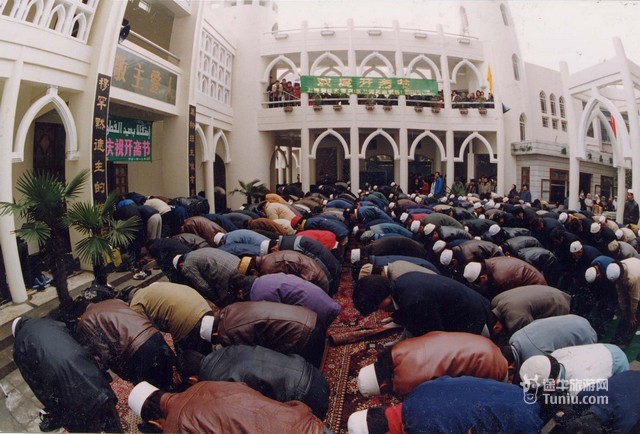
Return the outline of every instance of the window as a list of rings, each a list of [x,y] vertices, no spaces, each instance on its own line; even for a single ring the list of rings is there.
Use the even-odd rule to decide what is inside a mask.
[[[566,197],[568,186],[568,171],[559,169],[550,169],[550,184],[549,201],[553,203],[563,204]]]
[[[556,110],[556,101],[555,96],[554,94],[550,94],[549,100],[550,104],[551,115],[554,116],[556,116],[557,115]]]
[[[199,53],[199,65],[198,76],[200,80],[200,84],[199,91],[211,98],[226,105],[230,103],[230,94],[232,67],[232,53],[228,50],[206,30],[202,30],[202,35],[205,42],[202,46]]]
[[[565,112],[565,102],[563,97],[561,96],[559,99],[560,116],[564,119],[566,117]]]
[[[563,132],[567,132],[567,121],[563,120],[561,122],[561,128]]]
[[[552,119],[552,128],[557,130],[558,128],[558,120],[556,119]]]
[[[614,179],[613,177],[601,176],[601,187],[600,194],[607,197],[608,198],[612,197],[613,193],[613,185]]]
[[[520,140],[525,142],[526,138],[526,118],[525,113],[521,114],[519,119],[520,131]]]
[[[521,170],[521,187],[526,184],[526,185],[530,187],[530,167],[522,167]]]
[[[547,117],[542,117],[542,126],[546,128],[548,128],[549,124],[549,118]]]
[[[503,4],[500,5],[500,10],[502,17],[503,22],[505,26],[509,26],[509,22],[507,10],[505,5]]]
[[[514,77],[515,80],[518,81],[520,80],[519,71],[519,60],[517,55],[515,54],[513,54],[512,58],[512,62]]]
[[[541,111],[543,114],[547,113],[546,94],[545,95],[544,91],[541,91],[539,95]]]

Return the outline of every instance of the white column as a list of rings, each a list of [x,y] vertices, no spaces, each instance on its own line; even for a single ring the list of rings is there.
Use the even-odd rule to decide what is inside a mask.
[[[303,127],[300,134],[301,140],[300,163],[300,171],[301,187],[304,192],[310,192],[310,160],[309,156],[310,152],[309,145],[309,128]]]
[[[409,151],[408,136],[408,132],[406,126],[404,126],[404,121],[402,121],[402,125],[399,131],[399,151],[400,155],[399,166],[399,179],[396,180],[404,192],[408,191],[408,157]]]
[[[215,145],[213,141],[214,134],[212,125],[206,125],[205,134],[206,143],[202,144],[208,149],[209,158],[206,162],[205,171],[205,194],[210,206],[210,212],[215,213],[215,194],[214,190],[215,186],[214,179],[215,149]]]
[[[444,104],[446,110],[452,109],[451,96],[451,90],[450,73],[448,65],[448,59],[446,54],[445,43],[445,38],[443,29],[442,25],[438,25],[437,28],[441,43],[440,67],[442,79],[442,85]]]
[[[475,179],[475,153],[472,152],[473,150],[472,151],[467,153],[466,157],[467,161],[467,182],[471,179]]]
[[[566,102],[565,107],[567,118],[567,122],[569,150],[569,178],[570,182],[569,191],[569,209],[579,209],[579,162],[575,146],[578,141],[578,130],[579,116],[576,112],[573,98],[568,87],[569,79],[569,72],[567,62],[561,62],[560,67],[561,77],[564,97]]]
[[[12,158],[15,117],[15,110],[17,106],[23,64],[22,52],[18,59],[14,62],[11,75],[4,81],[4,87],[0,101],[0,160],[0,201],[13,202],[12,181]],[[14,216],[12,214],[0,216],[0,244],[8,283],[13,303],[22,303],[28,300],[20,264],[16,238]]]
[[[454,182],[455,170],[454,159],[455,153],[454,138],[454,134],[453,130],[449,129],[446,132],[446,151],[447,155],[446,168],[446,178],[445,191],[447,186],[451,186]]]
[[[351,191],[357,194],[357,191],[360,189],[359,184],[359,170],[360,166],[359,151],[359,134],[358,127],[350,127],[350,167],[351,187]]]
[[[614,43],[617,59],[620,64],[620,72],[622,79],[626,107],[629,114],[628,118],[629,124],[629,134],[632,156],[632,166],[637,168],[640,163],[640,123],[638,119],[638,107],[636,100],[634,84],[628,61],[620,38],[614,38]],[[632,189],[636,192],[640,191],[640,170],[632,170]]]

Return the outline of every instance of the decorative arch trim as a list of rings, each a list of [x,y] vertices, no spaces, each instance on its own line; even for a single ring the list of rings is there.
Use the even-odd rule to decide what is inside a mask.
[[[437,82],[440,83],[442,82],[442,77],[438,67],[433,60],[422,54],[413,58],[407,67],[405,73],[405,77],[409,77],[414,67],[419,61],[423,61],[429,65],[435,73]]]
[[[365,70],[365,66],[366,68],[368,62],[373,59],[376,58],[382,61],[388,69],[390,75],[394,75],[394,69],[392,65],[389,60],[378,52],[371,53],[363,59],[360,65],[360,76],[364,76]],[[369,69],[378,69],[373,67]],[[387,75],[384,76],[387,77]]]
[[[209,146],[206,139],[206,135],[201,126],[197,122],[195,129],[196,134],[200,138],[202,145],[203,152],[202,157],[202,161],[207,163],[210,159],[210,157]]]
[[[222,140],[224,151],[224,163],[227,164],[231,162],[230,147],[226,136],[222,130],[220,130],[213,136],[212,143],[212,153],[211,158],[215,158],[216,151],[219,141]]]
[[[299,77],[298,69],[292,60],[287,57],[283,55],[280,55],[273,60],[269,64],[265,69],[261,83],[266,84],[269,82],[269,78],[270,72],[275,65],[281,61],[285,63],[290,67],[291,71]]]
[[[314,142],[312,146],[309,158],[316,159],[317,157],[316,155],[318,147],[324,138],[329,135],[336,137],[341,144],[345,153],[345,159],[351,158],[350,157],[349,147],[346,141],[339,133],[332,129],[328,129],[319,135]]]
[[[32,104],[23,117],[19,125],[16,135],[12,157],[13,162],[23,162],[26,137],[30,127],[38,113],[48,104],[52,104],[59,115],[65,128],[66,138],[66,155],[68,160],[78,160],[78,137],[77,128],[71,112],[67,105],[58,94],[58,88],[55,86],[49,86],[47,93]]]
[[[578,140],[576,152],[576,158],[586,160],[586,135],[590,122],[594,119],[593,112],[600,112],[598,105],[603,104],[612,115],[616,124],[620,126],[617,130],[617,136],[613,135],[608,120],[604,122],[612,140],[614,167],[629,167],[627,160],[631,159],[632,155],[629,134],[626,128],[625,122],[616,106],[609,100],[601,95],[597,88],[593,88],[591,97],[585,106],[578,125]]]
[[[432,131],[426,130],[415,138],[411,145],[409,153],[409,160],[413,161],[415,158],[415,151],[418,145],[423,138],[428,137],[432,139],[436,144],[440,153],[441,157],[441,161],[447,161],[448,157],[445,151],[445,147],[439,137],[437,137]]]
[[[344,75],[346,70],[345,66],[341,59],[334,54],[330,52],[326,52],[318,57],[313,63],[310,69],[310,74],[313,75],[320,62],[326,59],[333,60],[339,67],[339,71],[341,75]]]
[[[482,77],[478,68],[474,65],[467,59],[463,59],[457,64],[452,71],[451,78],[451,83],[457,83],[456,79],[459,69],[463,66],[469,67],[476,77],[478,83],[481,83],[481,88],[486,88],[486,84]]]
[[[477,132],[474,132],[468,136],[463,142],[458,156],[454,158],[454,162],[464,162],[464,154],[469,143],[475,138],[481,141],[485,146],[490,156],[490,163],[497,163],[499,159],[495,158],[494,152],[490,144],[486,138]]]
[[[383,129],[379,128],[368,136],[363,143],[363,145],[360,153],[359,158],[363,159],[366,158],[366,150],[371,140],[376,136],[380,135],[386,138],[390,143],[394,152],[394,160],[399,160],[400,156],[398,146],[394,139],[385,131]]]

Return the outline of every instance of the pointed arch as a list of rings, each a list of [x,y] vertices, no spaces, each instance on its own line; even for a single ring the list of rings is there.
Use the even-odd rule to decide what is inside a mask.
[[[432,131],[426,130],[415,138],[411,145],[409,153],[409,160],[413,161],[415,158],[415,151],[417,147],[421,140],[425,137],[430,137],[436,144],[440,153],[441,157],[441,161],[447,161],[448,157],[445,151],[445,147],[439,137],[437,137]]]
[[[67,105],[58,94],[58,90],[56,86],[49,86],[47,93],[32,104],[23,117],[17,131],[12,154],[12,158],[14,162],[24,162],[24,149],[27,134],[31,125],[40,111],[49,104],[52,104],[59,115],[65,128],[66,138],[66,155],[69,160],[78,160],[78,147],[77,128],[71,112]]]
[[[578,125],[578,140],[576,152],[577,159],[586,159],[586,147],[585,138],[591,120],[593,119],[591,115],[594,110],[599,111],[599,104],[604,105],[614,119],[615,123],[620,126],[617,129],[617,137],[610,131],[610,137],[612,138],[613,160],[614,167],[622,167],[629,168],[632,154],[629,134],[624,121],[617,107],[609,100],[601,95],[597,88],[593,88],[591,97],[585,106]]]
[[[333,60],[339,67],[340,76],[345,75],[346,69],[344,64],[341,59],[334,54],[330,52],[325,52],[316,59],[313,63],[310,69],[310,75],[314,75],[315,70],[323,60],[328,59]],[[331,69],[336,69],[332,67]]]
[[[59,33],[62,29],[66,16],[66,11],[63,4],[59,4],[52,9],[45,25],[48,28],[52,28],[50,27],[53,22],[53,20],[57,18],[57,20],[53,29]]]
[[[473,73],[475,75],[478,82],[481,86],[480,87],[484,89],[486,86],[478,68],[474,65],[467,59],[463,59],[453,68],[451,76],[451,83],[457,83],[456,79],[458,71],[463,66],[467,66]]]
[[[200,139],[203,148],[202,159],[203,162],[208,162],[210,159],[209,144],[208,144],[206,139],[206,135],[199,123],[196,123],[195,131],[197,135]]]
[[[423,61],[429,65],[434,72],[438,83],[442,82],[441,74],[438,67],[433,60],[422,54],[420,54],[412,59],[405,71],[405,77],[409,77],[414,67],[419,61]]]
[[[351,158],[350,157],[349,147],[346,141],[339,133],[334,130],[330,128],[325,131],[318,136],[314,142],[310,153],[309,158],[316,159],[316,155],[317,149],[324,138],[329,135],[336,137],[341,144],[345,153],[345,159]]]
[[[213,136],[212,143],[213,155],[209,156],[215,160],[216,150],[219,142],[221,139],[224,151],[224,157],[223,161],[227,164],[231,162],[230,147],[226,136],[224,131],[220,130]]]
[[[40,20],[42,16],[44,8],[44,0],[33,0],[28,2],[24,8],[19,13],[18,19],[22,21],[27,21],[27,18],[30,12],[31,8],[35,6],[36,10],[35,9],[34,17],[32,23],[37,24]]]
[[[388,69],[388,74],[383,75],[386,77],[394,75],[394,69],[392,65],[389,60],[378,52],[373,52],[366,56],[362,61],[359,68],[361,77],[365,77],[364,72],[368,62],[373,59],[376,58],[382,61]],[[373,69],[377,69],[376,67],[372,67]]]
[[[77,33],[75,37],[81,41],[85,42],[87,38],[86,32],[87,28],[87,20],[85,14],[79,14],[72,20],[71,26],[69,30],[69,34],[71,35],[76,24],[78,25]]]
[[[461,146],[460,151],[458,156],[454,158],[454,162],[464,162],[464,154],[467,146],[473,139],[477,139],[481,141],[485,146],[490,156],[490,163],[497,163],[498,159],[496,158],[493,150],[491,145],[485,137],[480,134],[476,131],[475,131],[467,137],[463,142]]]
[[[400,156],[398,146],[394,139],[390,136],[387,132],[380,128],[379,128],[367,137],[363,143],[359,158],[363,159],[366,158],[366,150],[371,140],[376,136],[380,135],[386,138],[390,143],[394,152],[394,159],[396,160],[400,159]]]
[[[263,76],[261,83],[266,84],[269,82],[270,73],[273,67],[280,62],[284,62],[290,67],[291,71],[299,77],[298,69],[292,60],[287,57],[283,55],[280,55],[271,61],[264,71]]]

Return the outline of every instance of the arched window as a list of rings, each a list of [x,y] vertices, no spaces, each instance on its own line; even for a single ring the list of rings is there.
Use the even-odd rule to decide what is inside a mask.
[[[550,94],[549,100],[551,113],[552,116],[556,116],[557,115],[556,106],[556,99],[554,94]]]
[[[544,92],[545,91],[541,91],[539,95],[540,101],[541,112],[544,114],[548,113],[547,112],[546,95]]]
[[[519,60],[517,55],[515,54],[513,54],[512,58],[512,62],[514,77],[515,80],[518,81],[520,80],[519,71]]]
[[[565,102],[563,97],[561,96],[560,95],[559,99],[560,117],[564,119],[566,115],[565,114]]]
[[[460,14],[462,26],[462,34],[466,36],[469,32],[469,25],[466,10],[462,5],[460,8]]]
[[[520,140],[525,142],[526,138],[526,117],[524,113],[523,112],[520,116],[519,120],[520,132]]]
[[[505,26],[509,26],[509,22],[507,10],[505,5],[503,4],[500,5],[500,10],[502,17],[503,22]]]

